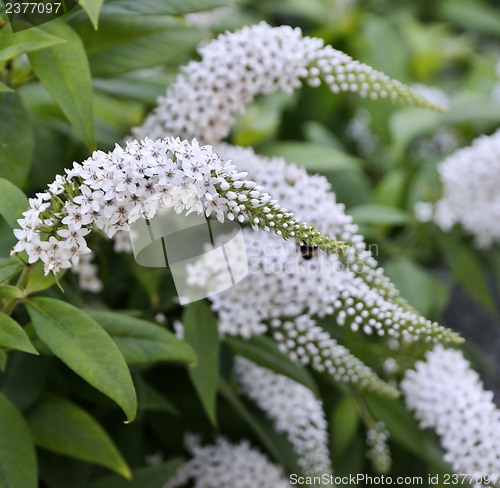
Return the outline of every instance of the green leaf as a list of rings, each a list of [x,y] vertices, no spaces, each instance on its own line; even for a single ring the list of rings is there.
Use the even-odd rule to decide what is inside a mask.
[[[56,280],[53,274],[45,275],[44,271],[44,267],[43,263],[39,261],[33,267],[30,272],[29,276],[28,281],[24,290],[25,297],[29,295],[36,292],[42,291],[56,284]],[[57,275],[57,279],[60,280],[65,274],[66,270],[61,270]]]
[[[35,73],[63,112],[73,127],[90,150],[95,149],[95,140],[92,95],[91,76],[86,53],[80,37],[65,23],[58,18],[40,27],[51,34],[56,35],[66,40],[66,44],[56,45],[42,51],[30,53],[29,58]]]
[[[0,62],[8,60],[27,52],[32,52],[65,42],[64,39],[54,36],[37,27],[33,27],[19,32],[13,33],[9,25],[0,28]]]
[[[170,401],[160,392],[149,384],[147,383],[138,376],[135,381],[139,402],[139,408],[145,410],[161,412],[176,416],[181,416],[180,412],[174,404]]]
[[[451,2],[440,2],[437,6],[439,14],[447,20],[454,23],[468,31],[473,30],[484,36],[488,35],[499,36],[500,30],[500,20],[497,9],[493,8],[493,5],[490,6],[481,1],[476,0],[470,1],[455,1]]]
[[[374,224],[397,225],[403,225],[408,223],[411,219],[410,213],[396,208],[383,205],[371,204],[366,205],[360,205],[349,209],[349,214],[353,216],[355,223],[360,224]]]
[[[21,267],[21,263],[15,259],[9,258],[0,258],[0,283],[8,279],[18,272],[19,268]],[[0,209],[2,205],[2,195],[1,193],[2,179],[0,179]]]
[[[202,301],[198,301],[189,305],[185,310],[183,315],[184,333],[186,341],[192,346],[196,353],[198,360],[196,366],[189,368],[189,374],[198,395],[212,424],[216,426],[216,397],[219,365],[218,360],[219,343],[217,323],[215,317],[207,304]]]
[[[473,295],[477,299],[492,313],[496,313],[496,309],[486,277],[486,274],[478,257],[471,249],[457,240],[446,234],[440,232],[438,241],[443,255],[451,270],[454,280],[466,287]]]
[[[221,394],[232,407],[235,412],[248,424],[259,438],[262,443],[275,459],[277,459],[281,464],[285,464],[282,454],[275,443],[266,430],[259,423],[248,410],[235,393],[224,379],[220,378],[218,387]]]
[[[133,478],[129,482],[115,475],[107,476],[99,479],[90,484],[90,488],[162,488],[169,479],[181,465],[184,460],[180,458],[175,458],[159,465],[137,468],[132,471]]]
[[[38,353],[31,343],[25,331],[17,322],[7,315],[3,313],[0,313],[0,346],[12,349],[14,349],[37,355]]]
[[[34,138],[29,114],[23,105],[17,93],[5,93],[0,95],[0,178],[6,178],[17,185],[21,185],[24,181],[27,175],[31,161],[32,153],[34,145]],[[0,195],[3,194],[3,186],[0,190]],[[17,222],[13,225],[17,226]]]
[[[136,416],[137,402],[133,383],[126,363],[117,346],[105,331],[95,321],[82,311],[69,304],[62,301],[43,297],[26,301],[26,305],[37,334],[56,356],[86,381],[116,402],[124,411],[130,422]]]
[[[52,395],[47,395],[29,412],[28,421],[36,444],[48,450],[104,466],[118,473],[128,479],[132,476],[131,472],[125,461],[113,442],[104,430],[89,413],[65,399]]]
[[[152,15],[182,15],[188,13],[209,10],[218,7],[227,5],[229,2],[222,0],[143,0],[140,2],[133,0],[114,0],[105,3],[103,10],[106,14],[135,15],[139,14]]]
[[[29,429],[24,418],[6,396],[0,393],[0,488],[35,488],[38,486],[37,479],[37,464],[35,454],[35,450]]]
[[[96,310],[86,310],[87,314],[95,320],[109,334],[120,350],[128,364],[138,364],[164,360],[190,362],[196,361],[196,354],[190,345],[184,341],[179,339],[171,332],[154,323],[115,312]]]
[[[0,93],[11,92],[15,91],[12,88],[5,84],[0,81]]]
[[[304,385],[319,396],[319,390],[317,385],[313,378],[305,368],[291,360],[289,356],[281,352],[274,342],[265,336],[254,336],[247,340],[236,337],[225,337],[224,342],[229,345],[234,352],[266,368],[288,377]]]
[[[333,455],[336,457],[340,456],[350,444],[354,438],[358,428],[360,420],[356,404],[350,396],[343,396],[337,404],[332,412],[331,421],[330,423],[332,431],[332,441]]]
[[[439,312],[446,303],[448,294],[447,289],[443,282],[431,273],[411,260],[405,257],[401,257],[384,264],[384,268],[387,276],[391,279],[404,298],[419,312],[426,317],[430,317]]]
[[[79,0],[79,4],[87,13],[95,29],[98,29],[98,22],[99,16],[104,0]]]
[[[370,411],[376,419],[384,422],[393,439],[410,451],[416,453],[424,459],[432,460],[432,456],[429,452],[428,447],[428,443],[423,432],[419,428],[416,422],[409,411],[404,407],[400,400],[389,399],[384,397],[366,394],[364,398]]]
[[[340,150],[325,146],[306,142],[277,142],[265,146],[261,151],[262,154],[269,156],[281,156],[288,162],[297,164],[306,168],[308,171],[321,173],[343,169],[359,170],[359,159]]]
[[[5,370],[7,362],[7,352],[3,349],[0,346],[0,370],[1,372],[5,372]]]
[[[19,227],[17,220],[23,218],[22,212],[29,208],[28,200],[22,191],[15,185],[9,181],[3,178],[0,178],[0,213],[12,229]]]
[[[23,412],[30,408],[38,398],[45,387],[47,379],[49,375],[52,358],[45,356],[36,356],[15,351],[10,351],[7,368],[2,380],[0,389],[19,410]]]
[[[115,77],[120,74],[145,68],[151,68],[167,64],[176,64],[187,60],[194,50],[197,44],[206,37],[206,33],[197,29],[188,27],[183,20],[163,15],[119,15],[110,13],[106,14],[102,11],[99,20],[99,30],[95,31],[88,19],[75,16],[72,20],[72,25],[84,43],[93,76],[98,77]]]
[[[8,285],[0,285],[0,299],[7,298],[18,298],[22,296],[22,291],[18,288],[16,286]]]

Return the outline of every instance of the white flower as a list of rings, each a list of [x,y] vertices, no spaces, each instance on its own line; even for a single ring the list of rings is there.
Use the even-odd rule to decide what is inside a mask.
[[[236,356],[234,366],[234,370],[239,388],[259,406],[275,424],[275,429],[279,432],[285,432],[299,457],[298,462],[306,475],[313,476],[319,476],[332,473],[328,445],[328,428],[323,409],[323,405],[307,387],[287,377],[280,375],[258,365],[240,356]]]
[[[432,108],[440,108],[397,81],[329,46],[324,46],[321,39],[302,36],[300,29],[288,26],[272,27],[262,22],[233,32],[219,35],[217,39],[203,45],[198,50],[202,61],[192,61],[183,68],[176,81],[158,101],[158,107],[146,119],[142,126],[134,128],[132,132],[137,139],[163,137],[170,135],[186,138],[194,137],[209,143],[218,143],[226,137],[235,120],[235,113],[242,113],[258,94],[267,94],[280,90],[290,93],[301,85],[301,80],[306,80],[310,86],[318,86],[323,82],[329,86],[332,92],[357,92],[361,97],[387,98],[400,102]]]
[[[291,485],[277,465],[273,464],[257,450],[251,447],[249,441],[242,441],[238,444],[232,444],[223,438],[218,438],[215,444],[202,447],[196,437],[186,435],[186,444],[193,457],[178,469],[174,476],[167,481],[163,488],[177,488],[185,485],[193,479],[193,488],[291,488]]]
[[[475,237],[476,244],[482,248],[500,240],[500,130],[491,135],[479,137],[468,147],[459,150],[443,161],[438,168],[443,187],[443,194],[440,200],[435,204],[434,220],[444,230],[448,230],[455,224],[459,223]]]
[[[437,347],[427,354],[427,361],[417,361],[414,370],[407,370],[400,387],[405,395],[407,407],[413,411],[422,428],[432,427],[441,438],[441,444],[446,452],[444,459],[452,465],[455,472],[482,475],[494,475],[500,473],[500,411],[493,401],[493,393],[484,389],[479,376],[470,366],[459,351]]]

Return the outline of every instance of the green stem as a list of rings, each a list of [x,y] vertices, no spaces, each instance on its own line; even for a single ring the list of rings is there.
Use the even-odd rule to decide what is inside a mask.
[[[30,264],[26,264],[23,269],[20,275],[16,284],[16,287],[23,291],[26,285],[31,271],[33,266]],[[18,298],[11,298],[6,301],[2,311],[7,315],[11,314],[15,308],[18,302]]]

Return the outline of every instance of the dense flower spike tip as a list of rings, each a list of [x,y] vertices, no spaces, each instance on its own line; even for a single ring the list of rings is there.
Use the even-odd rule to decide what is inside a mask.
[[[408,370],[401,385],[408,408],[414,411],[415,416],[420,422],[422,428],[433,427],[441,439],[441,443],[446,453],[444,459],[452,465],[455,472],[474,474],[480,477],[497,475],[500,473],[500,411],[493,401],[493,392],[484,390],[478,373],[472,370],[460,351],[445,349],[441,346],[437,346],[434,350],[427,353],[427,361],[417,361],[414,370]],[[490,484],[482,478],[485,485]]]
[[[251,447],[248,441],[243,441],[235,445],[230,443],[222,437],[217,439],[216,444],[202,447],[197,437],[193,436],[186,436],[186,447],[191,453],[193,457],[179,468],[172,478],[162,488],[175,488],[189,486],[196,488],[253,488],[257,487],[282,488],[291,488],[291,484],[285,477],[280,467],[272,463],[263,455],[255,449]],[[188,484],[191,479],[193,484]]]
[[[434,221],[444,230],[449,230],[454,224],[459,223],[475,237],[476,244],[482,248],[500,240],[500,129],[492,135],[480,137],[473,141],[472,145],[457,151],[442,162],[438,168],[443,187],[443,195],[435,206]]]
[[[301,79],[314,87],[326,82],[333,93],[354,92],[363,97],[386,98],[399,102],[439,110],[443,109],[403,84],[329,46],[324,46],[323,39],[303,37],[300,29],[288,26],[272,27],[263,22],[231,33],[220,34],[218,38],[199,48],[200,61],[193,61],[184,67],[177,80],[158,101],[158,107],[147,118],[142,126],[132,129],[133,136],[138,139],[148,136],[154,138],[170,135],[186,138],[195,137],[205,142],[214,144],[226,138],[235,120],[233,115],[244,110],[258,94],[267,94],[280,90],[290,93],[301,85]]]
[[[118,146],[110,153],[98,151],[81,164],[75,163],[65,176],[58,175],[47,191],[30,200],[30,209],[23,213],[24,218],[18,221],[21,228],[14,231],[18,241],[11,253],[24,251],[28,253],[30,263],[40,260],[44,261],[46,274],[77,265],[81,256],[90,252],[85,239],[93,224],[110,238],[119,231],[128,231],[128,218],[139,203],[148,201],[148,217],[152,217],[160,206],[173,207],[177,213],[197,211],[207,216],[214,215],[221,222],[227,219],[243,222],[248,218],[254,226],[273,231],[284,238],[293,238],[332,252],[342,251],[347,247],[332,238],[324,236],[310,226],[300,222],[253,182],[246,178],[247,173],[238,173],[231,162],[222,160],[209,146],[199,146],[195,139],[192,143],[172,138],[153,140],[146,138],[143,142],[132,141],[124,148]]]
[[[369,447],[367,452],[367,456],[371,461],[375,471],[381,474],[385,474],[390,470],[391,464],[391,456],[389,447],[387,441],[389,437],[389,433],[386,428],[384,422],[378,422],[367,430],[367,435],[366,442]]]
[[[240,356],[236,356],[234,366],[234,370],[239,388],[261,408],[274,423],[276,431],[286,433],[298,456],[298,464],[307,476],[320,476],[332,473],[328,445],[328,428],[323,409],[323,405],[307,387],[289,378],[259,366]]]

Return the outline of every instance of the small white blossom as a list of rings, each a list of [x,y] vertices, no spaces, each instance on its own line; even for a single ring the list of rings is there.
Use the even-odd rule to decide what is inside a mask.
[[[192,458],[178,469],[174,476],[167,481],[163,488],[175,488],[185,486],[192,480],[191,487],[196,488],[254,488],[258,487],[281,488],[291,488],[291,484],[285,477],[280,467],[272,463],[263,455],[251,446],[248,441],[242,441],[238,444],[232,444],[223,438],[219,437],[214,445],[201,446],[199,440],[193,436],[186,436],[187,449],[191,452]]]
[[[437,105],[399,82],[335,49],[331,46],[325,46],[320,38],[303,37],[300,29],[288,26],[272,27],[263,22],[256,25],[244,27],[236,32],[221,34],[214,40],[198,48],[201,61],[192,61],[183,68],[176,81],[158,101],[158,107],[146,119],[142,126],[134,128],[132,132],[135,138],[152,137],[179,136],[185,138],[195,137],[202,141],[214,144],[224,139],[235,121],[235,114],[242,113],[258,94],[267,94],[280,90],[290,93],[301,85],[302,79],[315,88],[323,82],[335,93],[344,92],[354,92],[363,97],[385,98],[404,103],[438,109]]]
[[[443,184],[443,194],[440,200],[435,204],[434,220],[445,231],[450,230],[453,225],[459,223],[475,237],[476,244],[482,248],[500,240],[500,130],[489,136],[482,136],[473,141],[471,146],[460,149],[442,162],[438,168],[440,177]]]
[[[328,444],[328,431],[322,402],[316,398],[312,392],[303,385],[287,377],[280,375],[258,365],[238,355],[235,359],[234,370],[238,385],[242,392],[254,401],[267,415],[274,422],[275,428],[278,432],[285,432],[299,457],[298,462],[306,475],[313,476],[319,476],[332,473]]]
[[[500,474],[500,411],[493,401],[493,392],[485,390],[478,374],[472,369],[459,350],[444,349],[441,345],[426,354],[427,360],[416,362],[414,370],[407,370],[401,385],[408,408],[413,411],[422,428],[432,427],[440,437],[442,446],[446,453],[443,459],[452,465],[455,472],[472,474],[481,476]]]

